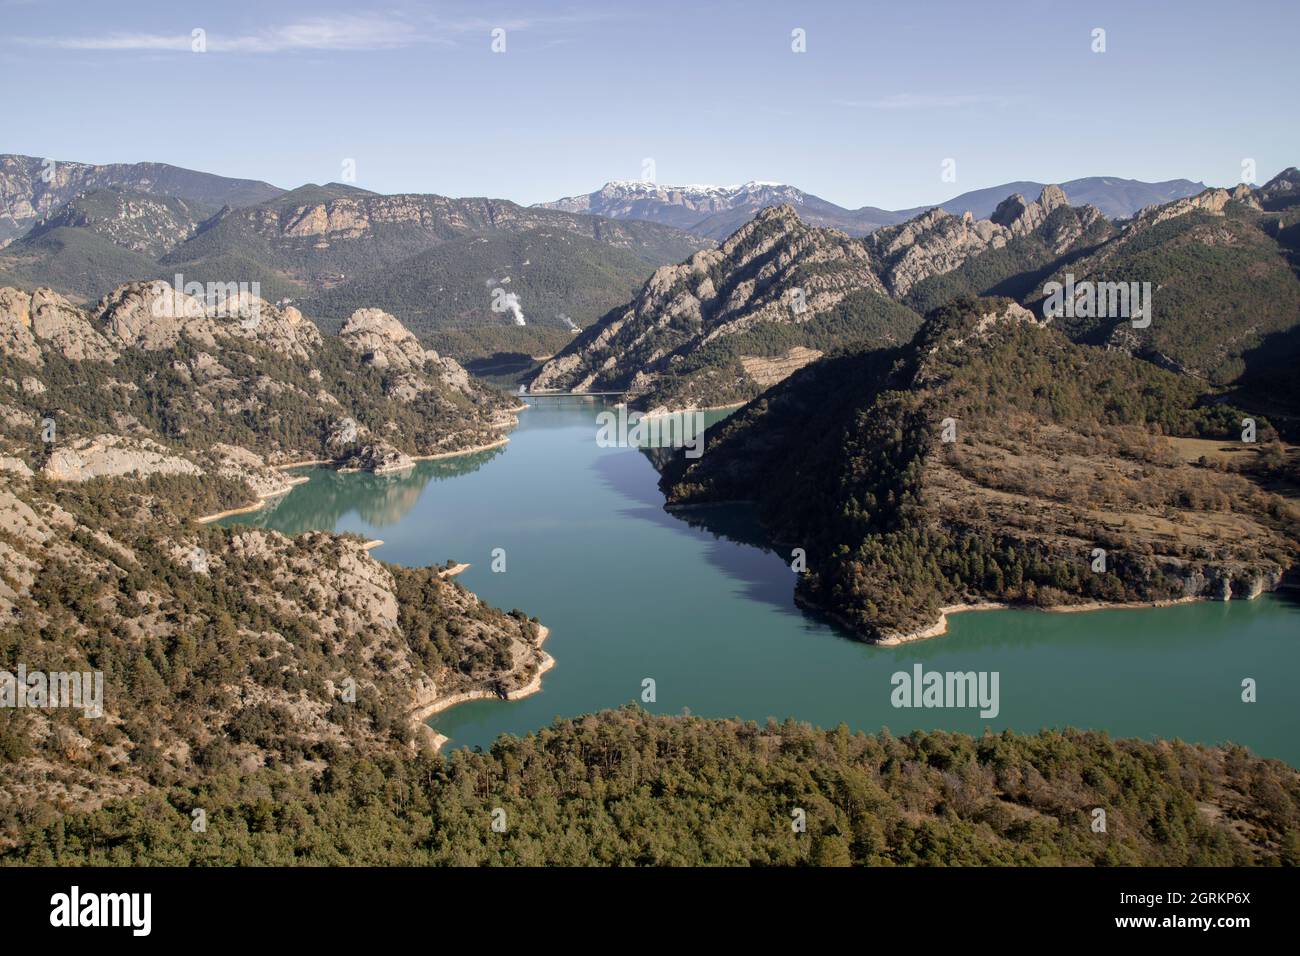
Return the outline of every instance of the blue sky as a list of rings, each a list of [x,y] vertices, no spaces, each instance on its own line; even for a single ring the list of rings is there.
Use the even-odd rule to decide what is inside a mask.
[[[375,190],[495,196],[528,203],[590,191],[609,179],[637,179],[649,157],[661,183],[789,182],[841,205],[903,208],[1015,179],[1062,181],[1087,175],[1236,183],[1243,159],[1255,159],[1261,181],[1300,161],[1300,99],[1295,94],[1294,39],[1300,32],[1297,3],[1122,2],[734,2],[475,3],[183,2],[0,0],[0,56],[4,109],[0,151],[92,162],[158,161],[285,186],[340,180],[345,158],[356,162],[356,185]],[[805,30],[806,53],[792,52],[791,30]],[[941,163],[955,159],[956,183],[941,181]],[[205,30],[207,52],[191,52],[194,29]],[[1094,28],[1105,29],[1106,52],[1092,52]],[[505,53],[493,53],[491,32],[505,30]]]

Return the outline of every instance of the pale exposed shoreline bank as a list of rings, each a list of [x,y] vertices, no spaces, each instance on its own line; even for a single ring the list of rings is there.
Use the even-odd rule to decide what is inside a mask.
[[[491,691],[478,689],[464,691],[431,700],[417,705],[410,713],[409,719],[414,730],[426,737],[435,751],[440,749],[450,739],[425,723],[429,717],[447,710],[459,704],[476,700],[518,700],[536,693],[542,689],[542,676],[555,666],[556,660],[544,651],[537,672],[528,683],[507,693],[504,697]],[[549,635],[549,628],[539,623],[536,647],[540,648]]]
[[[247,505],[199,517],[195,520],[202,525],[231,516],[255,512],[264,507],[268,501],[288,493],[295,486],[309,481],[308,476],[293,476],[285,479],[287,487],[278,489],[259,495],[255,501]]]
[[[509,442],[509,438],[504,436],[496,441],[464,449],[427,455],[421,455],[411,456],[413,461],[437,460],[462,456],[494,449],[505,445]],[[514,427],[514,424],[498,426],[499,427]]]
[[[643,413],[643,417],[652,419],[677,414],[687,414],[695,412],[702,412],[732,410],[744,407],[749,402],[738,402],[712,406],[690,407],[660,410],[653,410],[657,414]]]
[[[676,414],[684,414],[694,412],[720,411],[740,408],[747,404],[749,400],[710,406],[698,406],[668,409],[652,409],[656,414],[646,412],[640,413],[646,418],[656,418]],[[538,397],[563,397],[567,396],[596,398],[614,396],[597,396],[558,390],[549,390],[529,393]],[[616,406],[629,404],[626,398],[622,402],[612,403]],[[632,396],[630,400],[634,401],[643,396]]]
[[[894,646],[944,635],[948,629],[947,619],[951,615],[973,611],[1008,610],[1040,611],[1046,613],[1078,613],[1111,610],[1153,609],[1214,600],[1206,597],[1188,596],[1180,598],[1133,602],[1105,602],[1095,601],[1073,604],[1040,607],[1025,605],[1014,605],[998,602],[987,602],[951,605],[940,608],[938,620],[927,627],[905,633],[892,633],[879,640],[870,642],[880,646]]]

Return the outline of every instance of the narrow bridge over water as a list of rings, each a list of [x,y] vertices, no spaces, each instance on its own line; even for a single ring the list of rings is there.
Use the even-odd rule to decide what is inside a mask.
[[[537,391],[517,392],[518,397],[576,397],[599,396],[624,396],[630,393],[619,391],[586,391],[580,392],[547,390],[545,391]]]

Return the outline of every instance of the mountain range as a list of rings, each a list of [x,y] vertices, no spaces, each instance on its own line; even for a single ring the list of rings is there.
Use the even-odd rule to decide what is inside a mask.
[[[936,206],[924,206],[892,211],[870,206],[850,210],[792,186],[773,182],[752,182],[734,186],[670,186],[642,181],[614,181],[591,193],[539,204],[543,207],[623,219],[629,218],[660,222],[721,241],[765,207],[790,204],[808,224],[834,228],[855,236],[864,236],[882,227],[901,223]],[[1071,205],[1092,205],[1109,218],[1128,218],[1143,208],[1196,194],[1206,188],[1204,184],[1182,179],[1151,183],[1113,177],[1088,177],[1059,184]],[[1037,196],[1047,183],[1019,181],[967,192],[937,204],[937,208],[959,216],[969,212],[977,219],[988,219],[1002,199],[1014,194]]]
[[[403,315],[420,334],[463,324],[496,327],[498,338],[522,320],[549,329],[549,336],[519,335],[532,345],[568,341],[570,323],[585,324],[627,299],[655,267],[678,260],[713,243],[692,233],[651,222],[621,221],[528,207],[496,199],[458,199],[426,194],[381,195],[345,184],[309,185],[290,190],[151,164],[104,167],[55,162],[53,183],[42,181],[43,159],[0,156],[0,200],[8,211],[9,241],[0,251],[0,281],[30,289],[45,286],[82,304],[90,304],[123,282],[182,277],[188,282],[256,282],[267,299],[296,301],[327,328],[335,328],[358,307],[377,305]],[[518,309],[499,307],[508,294]]]
[[[628,297],[644,277],[644,267],[675,262],[706,240],[722,241],[764,207],[791,204],[805,222],[860,235],[908,220],[924,210],[846,209],[789,185],[755,182],[733,187],[699,186],[665,187],[639,182],[614,182],[593,193],[523,209],[503,200],[454,200],[432,195],[381,196],[346,184],[309,185],[288,191],[261,181],[236,179],[155,163],[99,165],[16,155],[0,155],[0,279],[26,286],[46,285],[83,303],[93,301],[123,281],[172,277],[176,266],[188,267],[200,281],[235,270],[240,281],[258,280],[269,296],[310,300],[313,313],[340,322],[361,300],[396,311],[415,310],[410,320],[420,332],[459,324],[509,321],[485,308],[478,286],[509,274],[524,312],[541,325],[567,327],[561,315],[583,326]],[[1061,184],[1072,204],[1093,204],[1109,218],[1129,216],[1144,206],[1192,194],[1204,187],[1184,180],[1152,184],[1114,178],[1093,177]],[[474,248],[471,240],[431,256],[433,247],[455,239],[519,233],[531,229],[569,231],[598,245],[575,241],[556,249],[556,233],[537,233],[532,247],[561,266],[552,276],[585,272],[582,297],[557,296],[553,283],[528,274],[528,251]],[[1043,184],[1020,182],[961,194],[938,207],[985,219],[1008,194],[1037,195]],[[597,225],[559,215],[567,212],[602,217]],[[395,295],[392,275],[402,276],[403,293]]]
[[[1046,282],[1148,282],[1156,319],[1143,328],[1123,320],[1061,316],[1057,325],[1077,341],[1122,350],[1195,378],[1209,388],[1249,390],[1289,431],[1298,409],[1296,390],[1283,371],[1300,356],[1300,280],[1297,276],[1294,202],[1300,174],[1289,168],[1259,189],[1211,190],[1153,207],[1116,224],[1091,205],[1072,206],[1062,188],[1049,184],[1033,202],[1018,194],[1003,198],[987,220],[936,208],[862,238],[807,224],[792,204],[766,208],[716,249],[702,250],[680,265],[659,269],[632,302],[590,326],[540,368],[530,385],[537,390],[622,391],[643,408],[696,408],[747,402],[796,370],[839,348],[898,345],[910,339],[927,313],[963,295],[1005,295],[1043,315]]]
[[[216,209],[226,206],[235,207],[263,202],[282,194],[284,190],[261,181],[230,178],[154,162],[100,165],[0,153],[0,245],[25,232],[38,220],[48,216],[78,195],[100,189],[109,188],[149,196],[182,199]]]

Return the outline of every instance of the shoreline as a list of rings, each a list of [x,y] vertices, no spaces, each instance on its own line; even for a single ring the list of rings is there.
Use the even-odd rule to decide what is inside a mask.
[[[1130,610],[1155,609],[1215,600],[1195,595],[1152,601],[1122,602],[1107,602],[1095,601],[1042,607],[1030,605],[1018,605],[995,602],[949,605],[940,608],[938,620],[926,627],[903,633],[893,632],[879,640],[866,642],[876,645],[892,647],[945,635],[948,630],[948,617],[960,613],[994,610],[1033,611],[1058,614],[1065,613],[1088,613],[1111,610]],[[1244,597],[1235,600],[1253,600]],[[843,624],[840,618],[830,615]],[[823,610],[814,608],[822,613],[828,613]]]
[[[427,455],[420,455],[410,456],[413,461],[438,460],[472,454],[497,448],[506,445],[509,441],[508,437],[503,436],[499,440],[489,443],[464,449]],[[512,425],[500,427],[515,427]]]
[[[414,730],[428,738],[433,749],[438,752],[450,739],[426,723],[428,718],[463,703],[478,700],[500,700],[511,701],[525,698],[541,691],[543,675],[555,666],[556,660],[548,653],[541,651],[541,659],[536,673],[527,684],[508,692],[503,696],[490,690],[474,689],[463,691],[416,705],[409,713],[409,720]],[[550,633],[549,628],[539,622],[535,647],[540,650]]]
[[[295,476],[286,480],[287,487],[259,495],[255,501],[247,505],[202,516],[195,519],[199,524],[205,524],[235,515],[251,513],[261,510],[271,500],[287,494],[296,486],[309,481],[308,476]]]
[[[411,456],[412,465],[370,471],[354,468],[335,468],[340,473],[366,473],[381,475],[408,472],[417,461],[437,460],[472,454],[501,447],[509,443],[509,438],[505,436],[494,442],[465,449],[428,455]],[[199,524],[206,524],[228,517],[256,512],[264,507],[269,500],[287,494],[296,486],[310,480],[310,476],[302,475],[285,479],[288,487],[260,495],[255,501],[247,505],[194,518]],[[282,471],[294,468],[337,464],[337,460],[318,459],[292,462],[270,466],[273,470]]]
[[[653,409],[657,414],[652,415],[647,412],[639,412],[645,418],[657,418],[677,414],[686,414],[698,412],[718,411],[743,408],[753,399],[709,406],[685,407],[659,410]],[[569,396],[594,399],[601,398],[609,399],[616,396],[593,395],[559,390],[548,390],[528,393],[540,397],[562,397]],[[631,404],[643,396],[625,396],[622,401],[609,403],[616,407],[627,404],[629,411],[637,411],[631,408]]]
[[[644,418],[656,418],[679,414],[687,414],[698,412],[718,411],[741,408],[748,404],[748,400],[732,403],[710,406],[680,408],[663,410],[656,414],[642,413]]]

